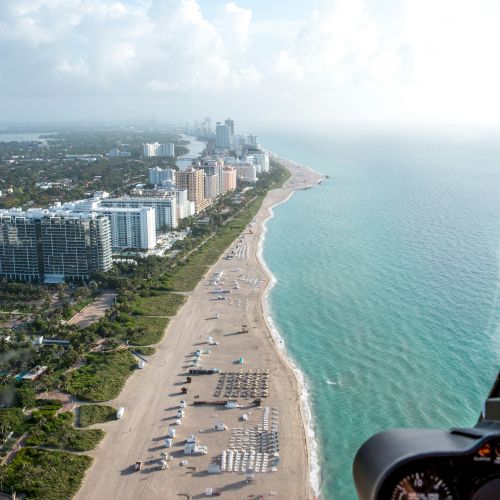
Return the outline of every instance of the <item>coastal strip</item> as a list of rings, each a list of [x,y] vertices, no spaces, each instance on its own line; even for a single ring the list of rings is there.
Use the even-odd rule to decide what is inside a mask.
[[[313,417],[309,395],[309,388],[304,375],[287,351],[285,342],[274,322],[270,309],[269,296],[272,289],[278,281],[267,265],[263,257],[263,250],[268,221],[274,217],[274,209],[288,201],[297,189],[292,189],[287,196],[269,207],[269,216],[262,221],[262,230],[258,245],[257,258],[265,272],[269,276],[269,280],[262,298],[263,315],[269,331],[274,340],[277,350],[284,356],[297,380],[298,388],[301,394],[301,411],[305,429],[305,436],[308,455],[309,482],[315,498],[320,496],[321,486],[321,478],[317,442],[315,436],[315,431]],[[322,183],[324,179],[323,175],[307,167],[303,167],[290,160],[283,159],[273,154],[272,158],[291,173],[290,185],[296,188],[299,182],[303,185],[301,189],[308,188],[315,184]],[[312,174],[305,179],[300,175],[293,177],[294,168],[299,169],[300,174],[304,168]]]
[[[308,447],[300,385],[290,363],[278,345],[266,320],[265,297],[272,278],[257,255],[266,220],[271,216],[273,206],[286,200],[295,190],[307,188],[320,182],[321,176],[285,160],[280,160],[292,175],[284,186],[269,192],[249,227],[230,247],[189,295],[187,301],[170,323],[148,364],[129,379],[120,395],[109,404],[125,408],[124,419],[101,426],[107,433],[100,447],[90,453],[94,461],[76,498],[187,498],[203,496],[207,489],[221,489],[226,498],[246,498],[250,495],[275,492],[279,498],[299,499],[312,498],[317,494],[310,486]],[[220,474],[209,474],[206,469],[231,458],[231,470]],[[191,383],[187,383],[188,372],[194,367],[217,368],[219,373],[191,376]],[[199,454],[186,456],[186,440],[191,436],[196,439]],[[226,409],[220,400],[237,400],[238,408]],[[165,448],[169,429],[176,430],[170,448]],[[159,467],[162,452],[167,456],[166,470]],[[136,473],[133,465],[140,460],[144,467]],[[249,479],[245,472],[249,467],[257,472]],[[258,382],[258,391],[251,384]],[[260,398],[259,406],[253,402]]]

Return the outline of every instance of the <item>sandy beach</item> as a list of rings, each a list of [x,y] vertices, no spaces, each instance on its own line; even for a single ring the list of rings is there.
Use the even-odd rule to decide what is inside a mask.
[[[145,367],[132,375],[120,395],[109,404],[126,409],[123,420],[98,425],[108,433],[98,448],[89,453],[95,459],[75,499],[147,499],[205,498],[206,488],[222,489],[222,498],[235,499],[259,498],[263,495],[286,499],[312,499],[314,494],[309,481],[309,459],[300,389],[295,375],[282,350],[276,344],[265,318],[263,301],[270,279],[258,257],[259,242],[265,221],[270,217],[272,207],[286,200],[293,191],[316,185],[322,176],[291,162],[280,160],[293,174],[285,186],[269,193],[253,222],[221,257],[195,289],[169,326],[155,353]],[[186,383],[188,370],[195,367],[196,350],[202,351],[198,367],[219,369],[221,373],[192,376],[192,383]],[[207,447],[207,454],[184,455],[185,440],[192,434],[199,445]],[[240,406],[232,410],[213,403],[235,398]],[[169,454],[168,469],[163,470],[158,466],[161,452]],[[222,464],[225,472],[210,474],[206,470],[210,464]],[[181,400],[187,402],[180,425],[175,425]],[[169,428],[175,429],[172,447],[165,448]],[[253,481],[246,483],[247,469],[255,470]],[[134,463],[143,460],[143,470],[134,472]],[[226,430],[216,431],[215,425],[224,423]],[[261,397],[260,407],[253,402]],[[187,388],[188,394],[182,394],[181,388]]]

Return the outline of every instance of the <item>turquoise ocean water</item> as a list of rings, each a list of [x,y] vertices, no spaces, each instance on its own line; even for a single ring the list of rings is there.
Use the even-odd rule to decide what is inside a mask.
[[[294,194],[288,202],[275,208],[275,217],[269,221],[262,256],[278,281],[269,296],[271,314],[290,354],[307,379],[319,450],[322,498],[348,500],[356,498],[350,472],[354,454],[363,441],[377,431],[394,427],[448,427],[474,424],[500,364],[499,319],[500,192],[500,139],[459,136],[431,137],[389,134],[281,133],[261,132],[260,139],[265,148],[331,176],[322,186]]]

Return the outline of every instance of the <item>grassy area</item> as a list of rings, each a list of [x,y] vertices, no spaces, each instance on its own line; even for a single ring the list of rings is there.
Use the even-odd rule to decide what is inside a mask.
[[[56,500],[72,498],[79,488],[86,470],[92,464],[92,458],[84,455],[79,455],[63,452],[55,452],[41,449],[23,448],[9,465],[2,468],[0,472],[0,480],[5,491],[13,489],[18,493],[24,493],[30,499]]]
[[[120,320],[126,328],[126,335],[123,340],[128,340],[131,345],[145,346],[154,344],[160,341],[169,322],[169,318],[153,317],[149,317],[121,315]]]
[[[265,196],[261,195],[251,202],[242,213],[235,217],[228,223],[217,230],[214,236],[188,257],[185,262],[179,264],[166,276],[162,279],[162,283],[172,291],[190,291],[194,289],[197,284],[207,271],[210,266],[215,263],[220,256],[238,236],[242,232],[258,211]]]
[[[270,162],[271,166],[274,170],[273,175],[273,180],[270,187],[272,189],[280,187],[292,176],[291,172],[283,166],[279,160],[271,159]]]
[[[79,407],[80,417],[79,422],[81,427],[86,427],[94,424],[101,423],[109,421],[116,420],[116,416],[117,410],[110,406],[89,404],[91,405],[83,405]]]
[[[85,307],[94,301],[97,296],[93,295],[88,297],[83,298],[75,304],[68,305],[62,309],[64,319],[68,320],[74,316],[75,314],[79,312]]]
[[[42,419],[37,426],[32,429],[27,440],[27,445],[34,446],[41,446],[81,452],[91,450],[95,448],[104,436],[104,432],[100,429],[82,430],[76,430],[73,426],[74,417],[72,413],[67,412],[61,414]]]
[[[156,316],[174,316],[186,300],[185,296],[167,292],[151,292],[151,296],[143,297],[138,296],[132,303],[127,304],[131,313],[135,315]]]
[[[105,401],[115,398],[120,392],[127,378],[134,370],[137,364],[135,359],[131,353],[127,350],[120,350],[120,351],[108,353],[93,353],[88,355],[86,360],[87,364],[80,368],[71,372],[66,375],[66,385],[67,391],[82,400],[94,401],[98,402]]]
[[[156,351],[156,349],[152,347],[147,346],[141,347],[137,347],[133,346],[135,347],[130,347],[130,351],[132,351],[144,356],[149,356],[153,355]]]

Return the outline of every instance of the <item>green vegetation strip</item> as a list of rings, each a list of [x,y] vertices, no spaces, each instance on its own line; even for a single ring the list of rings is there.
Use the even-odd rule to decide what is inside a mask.
[[[116,416],[117,410],[111,406],[90,404],[80,406],[79,410],[80,414],[79,423],[81,427],[86,427],[94,424],[107,422],[109,421],[116,420]]]
[[[134,315],[157,316],[174,316],[186,300],[186,296],[165,292],[151,292],[150,296],[143,297],[139,296],[130,304],[128,304],[129,311]]]
[[[173,291],[190,291],[194,289],[196,285],[208,270],[209,266],[215,263],[220,256],[239,235],[256,214],[261,205],[265,195],[263,194],[258,196],[248,205],[244,211],[234,218],[228,223],[217,230],[212,238],[207,241],[187,258],[185,262],[179,264],[166,276],[162,280],[164,285]]]
[[[120,351],[109,353],[93,353],[87,356],[87,364],[79,369],[73,371],[66,375],[66,385],[67,391],[75,396],[79,399],[98,402],[106,401],[115,398],[120,392],[127,378],[134,370],[137,364],[133,355],[127,350],[120,350]]]
[[[77,455],[65,452],[57,452],[40,449],[22,448],[10,465],[3,467],[0,471],[0,481],[5,491],[15,490],[17,494],[24,493],[28,499],[55,500],[72,498],[79,488],[86,470],[92,464],[92,459],[84,455]]]
[[[130,344],[134,345],[145,346],[155,344],[160,341],[169,322],[168,318],[133,316],[125,316],[125,323],[127,327],[127,334],[125,338]],[[120,321],[124,318],[120,315]]]
[[[61,414],[42,419],[39,423],[30,433],[27,440],[27,445],[32,446],[39,446],[55,448],[78,452],[92,450],[97,446],[104,436],[104,432],[100,429],[82,430],[76,430],[73,426],[74,416],[69,411]]]
[[[143,356],[149,356],[153,355],[156,351],[156,349],[152,347],[147,346],[141,347],[136,347],[134,346],[129,348],[131,352],[134,352]]]

